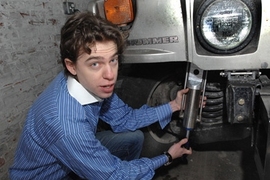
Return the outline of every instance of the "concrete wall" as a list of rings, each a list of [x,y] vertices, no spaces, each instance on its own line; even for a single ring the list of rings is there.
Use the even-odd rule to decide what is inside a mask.
[[[12,163],[15,150],[27,112],[32,103],[36,98],[44,89],[52,79],[62,68],[60,61],[59,50],[60,29],[68,16],[64,14],[63,5],[64,0],[0,0],[0,180],[8,180],[8,169]],[[85,11],[89,0],[68,0],[74,2],[77,9],[81,11]]]

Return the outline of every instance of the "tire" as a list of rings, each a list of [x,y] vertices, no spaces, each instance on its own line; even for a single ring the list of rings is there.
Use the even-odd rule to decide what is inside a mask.
[[[149,79],[138,77],[123,77],[119,82],[120,84],[116,92],[121,99],[130,106],[134,108],[138,108],[144,104],[148,104],[150,106],[155,106],[166,103],[170,101],[176,97],[176,94],[179,89],[182,89],[182,84],[175,79],[173,75],[171,75],[164,78],[158,79],[149,78]],[[171,145],[179,140],[182,132],[181,128],[182,122],[180,123],[179,112],[174,114],[171,122],[163,129],[160,128],[159,123],[155,123],[147,127],[142,129],[144,133],[145,138],[141,155],[143,157],[148,157],[150,158],[159,155],[163,152],[168,150]]]

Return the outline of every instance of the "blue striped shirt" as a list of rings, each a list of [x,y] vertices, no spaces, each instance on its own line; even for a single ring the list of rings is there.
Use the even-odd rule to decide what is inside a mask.
[[[73,97],[70,94],[67,87],[67,79],[62,71],[38,98],[30,109],[25,124],[21,138],[16,151],[14,163],[10,169],[10,178],[15,180],[26,179],[52,180],[67,179],[67,175],[72,171],[81,177],[87,179],[97,180],[106,179],[152,179],[156,169],[164,164],[167,160],[166,155],[161,155],[154,158],[142,158],[129,161],[122,161],[118,158],[112,155],[95,137],[98,120],[99,118],[110,124],[114,132],[132,131],[158,121],[163,128],[171,119],[172,111],[170,105],[166,104],[153,108],[145,105],[138,109],[133,109],[128,106],[114,94],[110,98],[84,105],[80,103]]]

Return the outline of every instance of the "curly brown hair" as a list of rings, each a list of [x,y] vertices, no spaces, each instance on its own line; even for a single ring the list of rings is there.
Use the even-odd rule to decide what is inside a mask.
[[[61,30],[61,37],[60,48],[61,60],[64,67],[66,75],[70,74],[66,67],[65,60],[66,58],[70,59],[74,63],[76,63],[77,59],[82,52],[86,53],[91,54],[91,50],[90,48],[94,46],[96,42],[113,41],[117,45],[118,53],[120,57],[124,50],[126,43],[125,39],[122,33],[118,27],[104,19],[89,12],[78,12],[70,17],[64,25]]]

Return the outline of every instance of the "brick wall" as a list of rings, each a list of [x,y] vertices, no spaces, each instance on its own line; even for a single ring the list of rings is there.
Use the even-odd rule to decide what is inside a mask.
[[[0,0],[0,180],[8,180],[8,170],[13,160],[14,153],[28,109],[32,103],[52,79],[62,68],[60,63],[59,48],[60,29],[68,16],[64,14],[63,5],[64,0]],[[68,0],[75,3],[77,9],[81,11],[86,10],[89,0]]]

